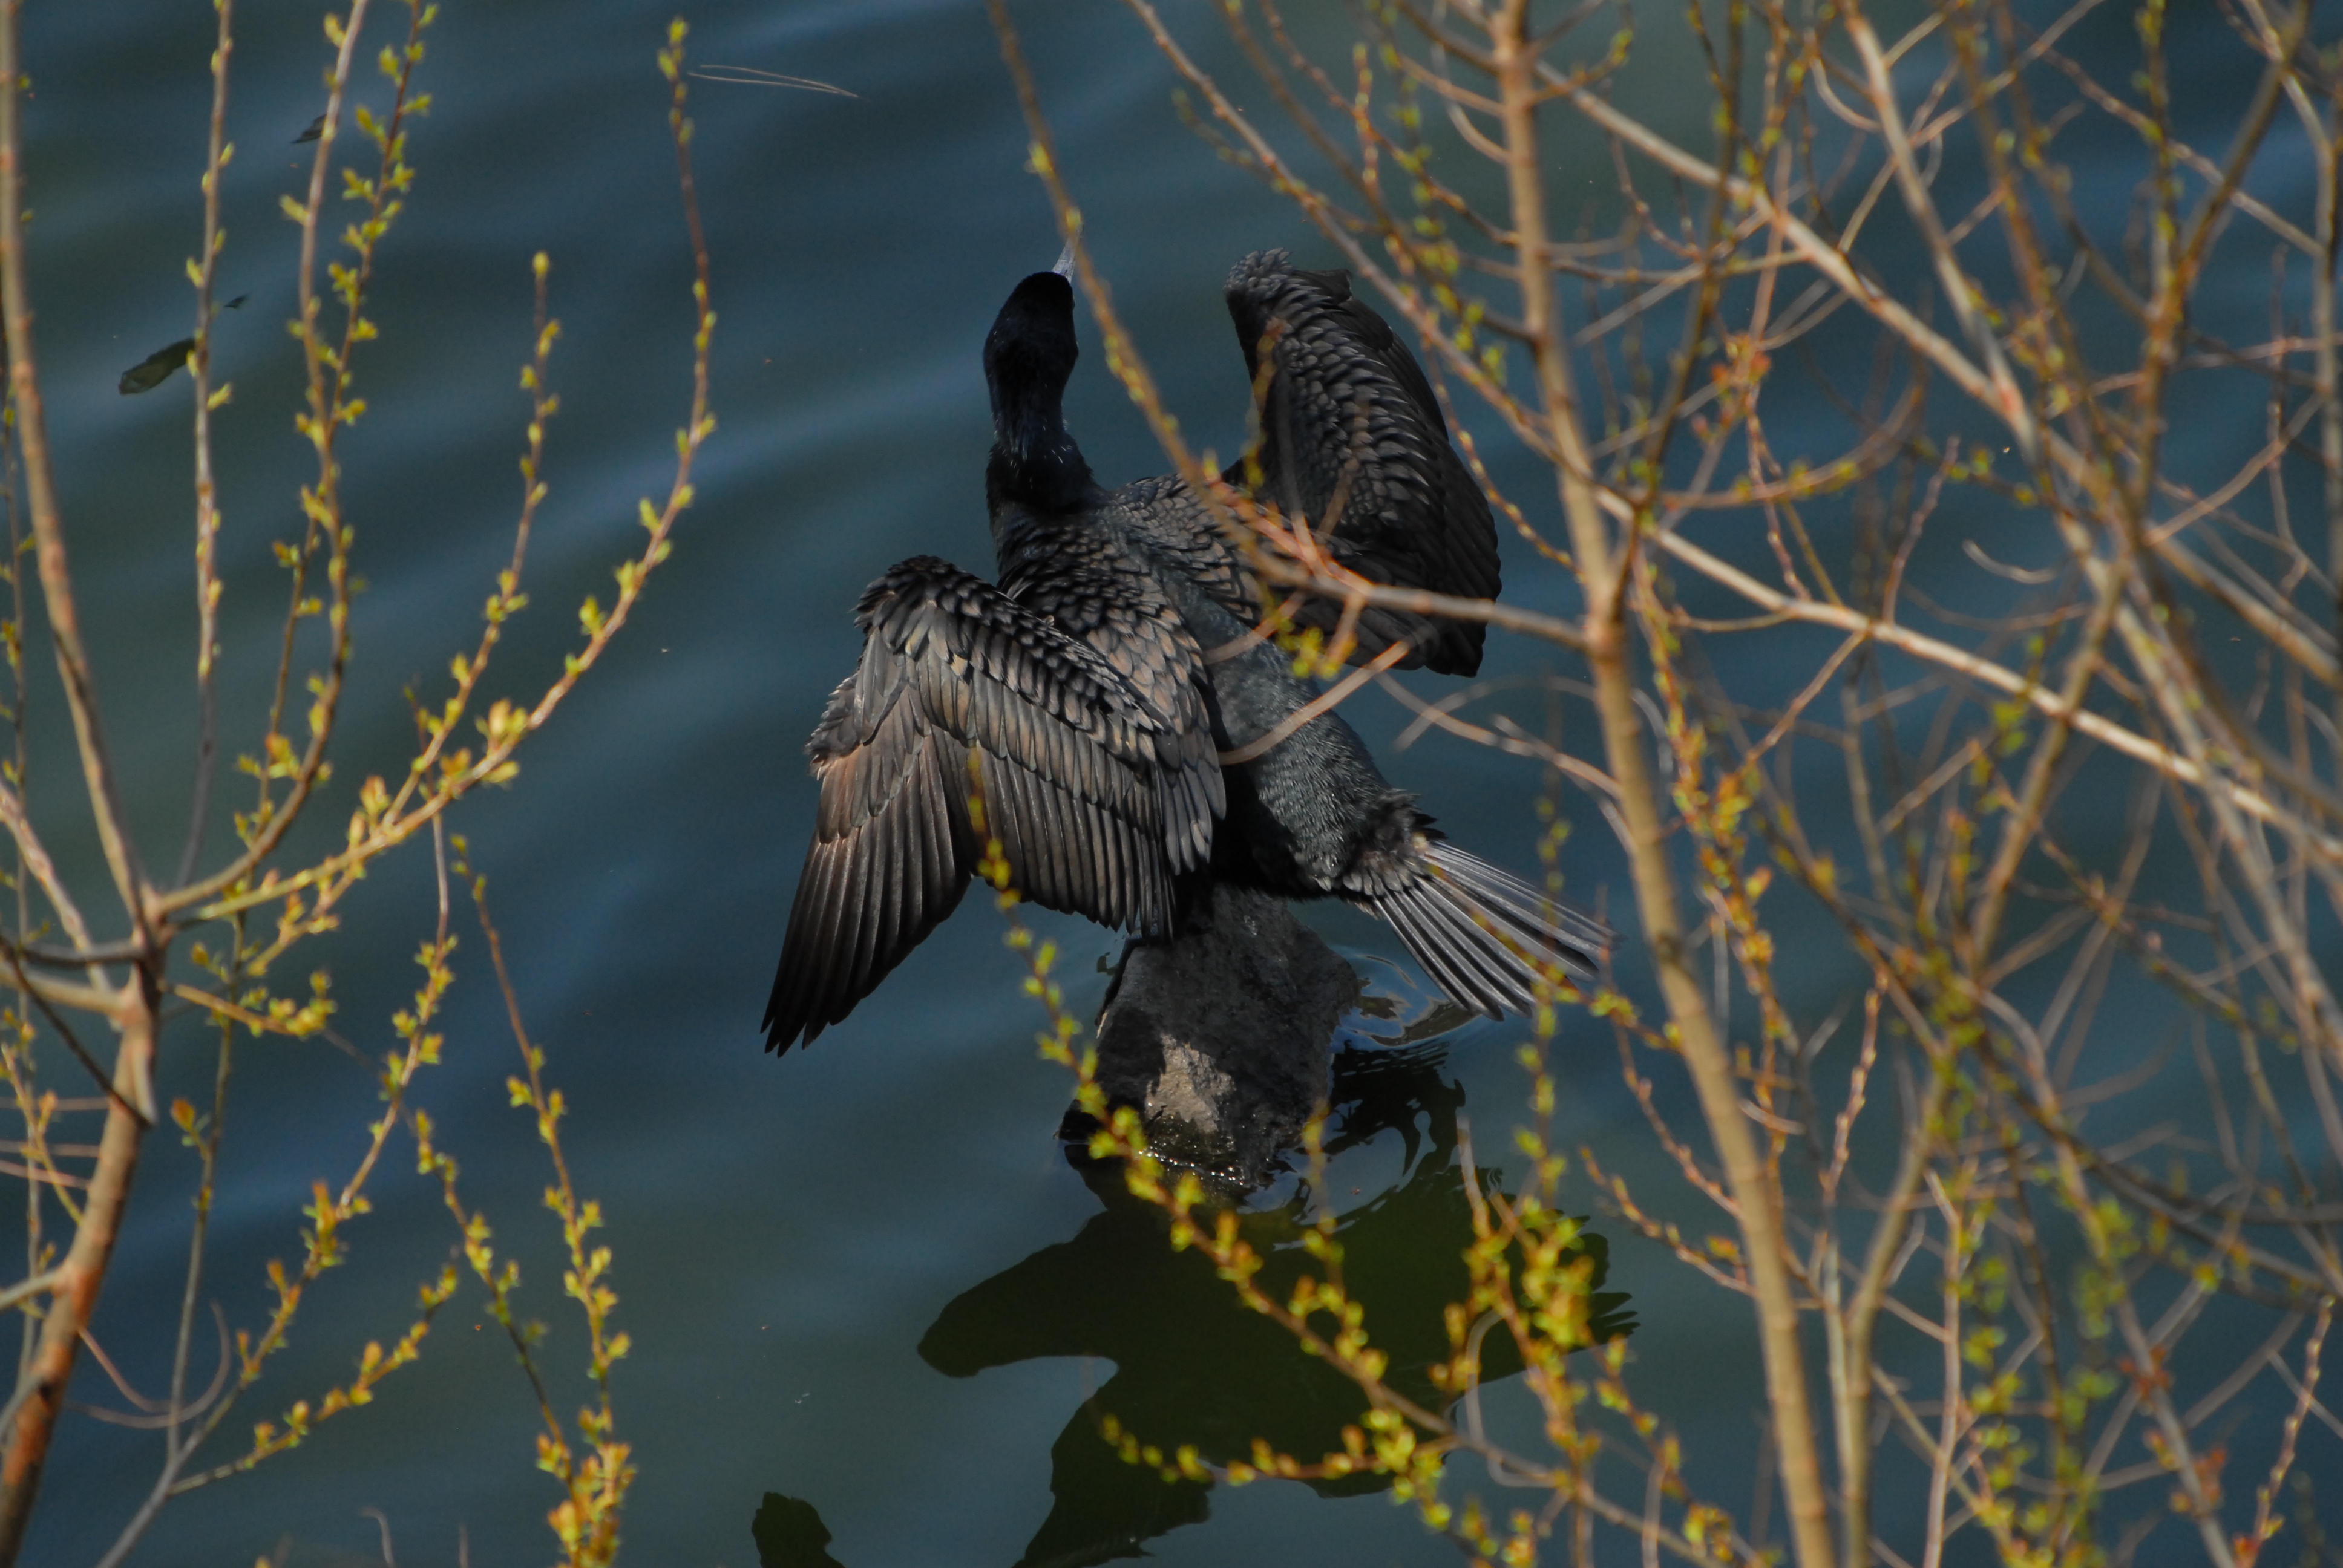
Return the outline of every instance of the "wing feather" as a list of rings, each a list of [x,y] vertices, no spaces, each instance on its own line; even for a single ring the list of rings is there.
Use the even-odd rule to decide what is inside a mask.
[[[1296,270],[1284,251],[1248,255],[1231,272],[1224,293],[1250,372],[1257,374],[1260,348],[1273,322],[1281,327],[1262,423],[1262,498],[1309,517],[1322,530],[1338,492],[1343,500],[1326,539],[1336,558],[1371,581],[1473,598],[1493,598],[1501,587],[1495,530],[1485,498],[1451,442],[1439,404],[1413,353],[1373,308],[1353,295],[1347,272]],[[1477,671],[1485,628],[1483,625],[1372,606],[1359,618],[1357,658],[1373,658],[1393,641],[1411,639],[1416,650],[1404,663],[1466,676]],[[1340,602],[1319,598],[1302,607],[1296,618],[1332,633],[1342,615]]]
[[[821,797],[765,1021],[769,1048],[782,1050],[843,1018],[959,903],[984,850],[970,809],[973,779],[981,779],[990,830],[1001,842],[1015,887],[1031,901],[1144,934],[1166,930],[1172,917],[1171,871],[1210,850],[1211,816],[1193,820],[1200,804],[1218,799],[1186,759],[1211,756],[1211,738],[1172,734],[1177,723],[1096,649],[980,579],[934,558],[915,558],[891,569],[865,593],[856,614],[866,638],[857,670],[836,689],[808,747]]]
[[[876,921],[870,947],[874,952],[893,951],[902,947],[903,918],[910,895],[905,878],[905,854],[915,812],[904,811],[873,823],[870,839],[873,853],[870,892]]]

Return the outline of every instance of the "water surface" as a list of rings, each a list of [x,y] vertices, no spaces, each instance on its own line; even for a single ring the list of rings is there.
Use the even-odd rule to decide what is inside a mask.
[[[495,898],[526,1012],[570,1102],[573,1168],[605,1207],[631,1355],[616,1385],[620,1426],[641,1470],[625,1526],[629,1556],[654,1563],[752,1563],[751,1522],[769,1491],[809,1502],[848,1565],[1012,1562],[1067,1506],[1054,1478],[1116,1484],[1082,1444],[1084,1405],[1202,1374],[1115,1345],[1164,1350],[1167,1268],[1064,1162],[1052,1138],[1068,1085],[1030,1049],[1035,1022],[993,913],[974,900],[846,1023],[780,1062],[759,1053],[757,1022],[815,799],[799,748],[857,646],[848,613],[862,585],[900,557],[930,551],[985,570],[983,333],[1006,290],[1059,248],[992,35],[966,0],[695,5],[695,58],[823,79],[857,96],[698,85],[698,167],[720,317],[700,496],[632,627],[526,760],[520,783],[458,814]],[[532,254],[551,256],[560,396],[526,616],[500,657],[514,693],[558,670],[578,603],[634,545],[636,498],[663,491],[688,395],[689,266],[654,56],[669,11],[636,1],[451,3],[430,32],[412,203],[386,246],[361,384],[374,408],[344,448],[367,590],[331,818],[364,774],[400,765],[406,685],[435,690],[506,556],[518,497]],[[185,819],[191,610],[186,381],[123,398],[118,374],[188,328],[212,12],[199,5],[33,7],[25,21],[38,334],[67,518],[116,747],[150,862],[171,858]],[[248,1561],[289,1538],[309,1554],[375,1553],[380,1509],[407,1563],[544,1558],[552,1487],[530,1468],[535,1415],[508,1350],[468,1292],[443,1314],[423,1361],[291,1455],[176,1504],[137,1562]],[[1276,244],[1319,266],[1329,253],[1289,208],[1181,128],[1168,70],[1119,7],[1052,3],[1018,7],[1101,265],[1193,439],[1234,450],[1244,389],[1217,281],[1239,254]],[[229,743],[249,746],[282,600],[269,545],[297,528],[291,230],[275,208],[307,167],[292,140],[317,112],[324,46],[312,6],[240,6],[223,289],[253,301],[218,329],[216,367],[236,387],[221,424]],[[262,1315],[266,1260],[298,1255],[296,1212],[314,1180],[341,1180],[374,1100],[369,1074],[324,1045],[245,1044],[208,1285],[238,1325]],[[515,1061],[476,941],[466,942],[444,1065],[418,1091],[525,1273],[524,1310],[555,1325],[547,1356],[565,1413],[585,1398],[536,1151],[501,1088]],[[400,1156],[236,1432],[347,1377],[362,1342],[396,1336],[454,1238],[437,1195]],[[1694,1432],[1704,1483],[1745,1488],[1761,1394],[1741,1306],[1615,1236],[1610,1284],[1634,1294],[1650,1392]],[[1267,1486],[1142,1498],[1164,1560],[1445,1563],[1453,1554],[1383,1499]],[[1330,1189],[1363,1229],[1433,1191],[1443,1101],[1469,1102],[1493,1131],[1520,1099],[1513,1025],[1451,1033],[1408,1106],[1339,1161]],[[409,851],[372,877],[313,960],[334,969],[345,1036],[378,1055],[432,917],[427,859]],[[1534,770],[1435,736],[1393,754],[1402,710],[1376,696],[1353,718],[1455,835],[1497,860],[1533,864]],[[139,1331],[178,1292],[192,1158],[156,1140],[96,1332],[134,1381],[158,1387],[166,1347]],[[78,1420],[63,1429],[30,1561],[73,1563],[102,1551],[160,1461],[154,1437]],[[1667,1185],[1603,1033],[1573,1020],[1560,1137],[1656,1191]],[[1085,325],[1071,417],[1109,484],[1164,467]],[[1663,29],[1621,89],[1679,136],[1699,136],[1701,82]],[[1378,924],[1326,910],[1312,917],[1404,1006],[1417,983]],[[54,698],[38,714],[34,807],[73,824],[71,767]],[[1074,1006],[1094,1008],[1113,938],[1043,917],[1066,949]],[[1573,889],[1624,900],[1616,851],[1589,830],[1569,847]],[[211,1054],[194,1019],[167,1040],[162,1091],[201,1094]],[[1496,638],[1488,672],[1511,678],[1554,667],[1544,650]],[[1507,568],[1525,603],[1569,602],[1507,539]],[[1162,1416],[1233,1432],[1253,1406],[1209,1399]],[[1444,1271],[1454,1215],[1401,1232]],[[1499,475],[1534,513],[1554,508],[1536,474],[1501,461]],[[1006,1345],[995,1331],[1027,1309],[1063,1331]],[[95,848],[69,825],[52,842],[85,879]],[[1800,980],[1819,1017],[1845,977]],[[75,1397],[112,1398],[85,1369]]]

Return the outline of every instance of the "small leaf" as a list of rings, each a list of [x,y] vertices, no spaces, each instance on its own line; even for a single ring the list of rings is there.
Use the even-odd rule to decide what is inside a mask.
[[[126,396],[145,393],[159,386],[189,359],[196,346],[196,339],[189,337],[176,341],[152,354],[137,365],[123,372],[118,382],[118,393]]]

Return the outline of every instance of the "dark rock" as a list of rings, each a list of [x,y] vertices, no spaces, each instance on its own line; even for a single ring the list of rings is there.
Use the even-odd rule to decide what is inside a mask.
[[[1172,940],[1130,943],[1098,1022],[1099,1081],[1111,1103],[1139,1108],[1155,1154],[1196,1170],[1216,1187],[1242,1192],[1265,1185],[1327,1094],[1332,1039],[1362,990],[1356,972],[1274,896],[1222,886],[1212,889],[1209,909]],[[1081,1117],[1071,1112],[1063,1135],[1082,1135]]]

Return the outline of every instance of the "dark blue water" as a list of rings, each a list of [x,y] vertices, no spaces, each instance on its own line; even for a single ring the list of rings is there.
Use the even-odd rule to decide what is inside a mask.
[[[766,1492],[810,1502],[847,1564],[1014,1562],[1043,1526],[1146,1533],[1167,1562],[1445,1563],[1451,1552],[1383,1499],[1275,1486],[1067,1506],[1051,1483],[1108,1489],[1081,1439],[1085,1399],[1192,1384],[1161,1416],[1234,1432],[1257,1406],[1195,1383],[1208,1370],[1112,1349],[1162,1342],[1184,1289],[1065,1163],[1052,1137],[1069,1085],[1030,1048],[1036,1020],[992,912],[974,900],[844,1025],[779,1063],[759,1054],[757,1022],[814,800],[799,747],[857,646],[847,613],[864,582],[917,551],[990,567],[980,474],[989,435],[978,346],[1005,290],[1059,248],[993,36],[973,4],[806,2],[695,7],[694,59],[818,77],[858,96],[697,84],[695,149],[718,309],[711,441],[675,552],[609,658],[527,753],[517,788],[468,802],[455,819],[488,875],[525,1011],[569,1101],[572,1169],[604,1206],[631,1355],[617,1375],[618,1424],[639,1467],[625,1537],[641,1561],[746,1564]],[[430,696],[474,630],[518,505],[531,254],[551,255],[559,395],[525,617],[500,654],[499,694],[533,694],[573,641],[575,607],[636,544],[635,498],[663,492],[689,390],[689,266],[654,56],[669,12],[656,5],[451,4],[430,32],[412,202],[385,247],[360,383],[373,407],[343,449],[366,591],[337,773],[312,843],[335,836],[359,778],[402,765],[407,685]],[[36,11],[26,19],[35,302],[63,497],[113,734],[150,865],[176,859],[191,749],[187,384],[124,399],[116,375],[188,327],[212,18],[206,6],[156,4]],[[407,1563],[544,1557],[554,1488],[531,1468],[536,1415],[509,1350],[468,1290],[371,1408],[334,1418],[301,1450],[175,1504],[138,1562],[249,1559],[279,1544],[373,1554],[380,1509]],[[1243,251],[1284,244],[1310,265],[1331,257],[1290,208],[1181,128],[1167,68],[1118,7],[1050,4],[1019,8],[1097,257],[1192,439],[1232,452],[1244,394],[1217,280]],[[297,530],[292,231],[275,206],[308,166],[290,142],[317,112],[325,52],[314,7],[248,4],[239,14],[223,289],[253,300],[218,327],[215,364],[236,392],[221,419],[228,746],[251,746],[283,598],[269,544]],[[263,1263],[298,1255],[297,1209],[314,1181],[344,1179],[374,1103],[371,1075],[327,1045],[244,1042],[207,1290],[240,1326],[264,1312]],[[588,1394],[535,1146],[501,1088],[516,1057],[468,925],[446,1063],[417,1090],[524,1276],[522,1311],[552,1325],[543,1356],[565,1416]],[[1512,1026],[1463,1029],[1335,1166],[1328,1193],[1394,1258],[1452,1258],[1461,1237],[1429,1140],[1462,1099],[1493,1150],[1520,1092]],[[216,1446],[347,1376],[365,1341],[396,1337],[455,1238],[438,1198],[397,1141],[345,1266],[322,1282],[276,1366]],[[1611,1285],[1633,1293],[1654,1400],[1723,1444],[1707,1481],[1736,1496],[1746,1485],[1760,1392],[1742,1307],[1615,1236]],[[379,1056],[432,920],[428,857],[410,849],[352,895],[345,930],[297,958],[280,980],[330,967],[346,1038]],[[1404,713],[1377,694],[1352,710],[1393,776],[1483,854],[1532,865],[1537,772],[1436,735],[1393,754]],[[148,1392],[163,1381],[193,1157],[155,1141],[96,1333]],[[162,1459],[156,1438],[79,1421],[63,1430],[30,1560],[75,1562],[103,1550]],[[1559,1136],[1658,1193],[1670,1182],[1618,1078],[1609,1034],[1573,1020]],[[1151,439],[1092,351],[1069,399],[1087,454],[1110,484],[1162,467]],[[38,712],[31,799],[84,887],[96,869],[54,698]],[[1672,135],[1698,139],[1704,85],[1676,35],[1657,30],[1620,91]],[[1404,1008],[1421,1000],[1383,927],[1338,910],[1311,917]],[[1039,918],[1064,946],[1073,1005],[1093,1009],[1117,941],[1084,924]],[[1624,901],[1618,856],[1598,829],[1572,840],[1571,887]],[[213,1059],[195,1019],[167,1039],[162,1091],[200,1096]],[[1560,608],[1568,598],[1507,539],[1507,568],[1523,603]],[[1487,673],[1523,678],[1559,667],[1542,648],[1496,640]],[[1499,477],[1548,522],[1550,483],[1516,462]],[[1846,978],[1820,963],[1803,994],[1826,1015]],[[1616,199],[1592,161],[1584,199]],[[86,1369],[75,1396],[115,1400]]]
[[[714,7],[693,15],[695,58],[822,78],[858,97],[700,84],[696,151],[719,314],[713,398],[719,420],[676,553],[611,658],[526,757],[520,785],[458,814],[496,899],[525,1009],[574,1108],[568,1146],[585,1190],[604,1201],[632,1356],[620,1368],[617,1409],[641,1472],[626,1523],[629,1551],[659,1562],[753,1562],[750,1521],[768,1490],[812,1502],[850,1563],[1014,1560],[1051,1512],[1051,1445],[1115,1364],[1051,1352],[953,1377],[919,1353],[949,1303],[1091,1226],[1102,1211],[1051,1139],[1068,1083],[1031,1052],[1031,1015],[991,911],[973,902],[846,1025],[782,1063],[759,1053],[756,1023],[813,801],[798,748],[856,646],[847,612],[864,581],[915,550],[990,563],[979,474],[989,435],[976,348],[1001,295],[1058,246],[990,31],[970,5]],[[362,565],[356,668],[327,834],[363,774],[400,765],[407,684],[428,693],[473,630],[517,508],[532,253],[551,255],[559,394],[526,616],[503,652],[508,694],[541,684],[572,639],[574,607],[634,545],[634,499],[663,489],[688,390],[689,261],[654,56],[668,12],[643,5],[450,6],[430,33],[412,203],[385,247],[362,385],[373,408],[344,448]],[[125,399],[117,373],[187,328],[211,20],[206,8],[156,5],[27,19],[38,324],[63,491],[114,734],[150,863],[176,854],[190,753],[186,382]],[[423,1361],[294,1453],[174,1504],[140,1561],[376,1548],[367,1506],[387,1514],[404,1561],[523,1560],[549,1549],[527,1386],[472,1293],[444,1312]],[[1272,243],[1324,255],[1287,210],[1179,127],[1165,68],[1119,12],[1054,5],[1023,15],[1099,257],[1194,436],[1231,451],[1241,438],[1243,385],[1216,285],[1238,254]],[[250,747],[282,604],[269,542],[292,531],[307,451],[293,431],[292,230],[275,206],[300,179],[325,54],[313,9],[247,5],[239,16],[222,287],[253,301],[220,325],[215,362],[236,390],[221,420],[228,744]],[[322,1044],[244,1043],[207,1288],[239,1326],[264,1311],[263,1262],[298,1254],[297,1208],[314,1180],[345,1176],[374,1096],[370,1074]],[[460,952],[447,1061],[420,1092],[524,1274],[523,1311],[553,1325],[544,1356],[564,1415],[587,1394],[528,1129],[501,1091],[514,1060],[474,940]],[[317,1287],[287,1351],[215,1446],[347,1377],[364,1342],[395,1337],[454,1238],[438,1200],[396,1144],[345,1266]],[[1158,1543],[1172,1558],[1274,1553],[1431,1562],[1446,1552],[1383,1501],[1268,1486],[1211,1498],[1212,1523]],[[333,969],[344,1036],[378,1054],[432,916],[427,857],[411,851],[368,879],[340,932],[288,970]],[[148,1392],[162,1382],[193,1160],[157,1140],[96,1327],[101,1342]],[[153,1436],[70,1420],[55,1452],[35,1558],[71,1562],[101,1551],[161,1460]],[[1430,739],[1391,767],[1485,853],[1528,861],[1534,773]],[[1075,421],[1102,476],[1159,470],[1151,441],[1092,355],[1073,392]],[[37,717],[32,796],[67,865],[94,872],[54,700]],[[1495,1106],[1514,1098],[1504,1042],[1467,1030],[1433,1083],[1480,1081]],[[1336,1180],[1372,1203],[1410,1168],[1394,1130],[1343,1157]],[[193,1018],[168,1037],[163,1091],[201,1096],[212,1052]],[[1080,922],[1052,922],[1085,1008],[1116,942]],[[1107,1315],[1150,1285],[1104,1268],[1074,1277]],[[1397,953],[1376,925],[1335,916],[1326,929],[1363,958]],[[1454,1256],[1453,1213],[1409,1245]],[[1401,721],[1387,704],[1362,720],[1386,739]],[[76,1397],[118,1402],[85,1369]]]

